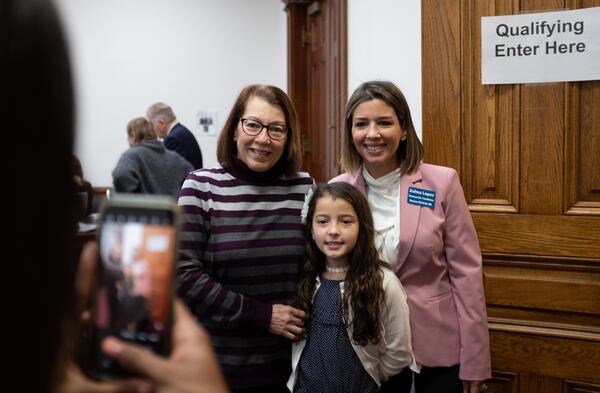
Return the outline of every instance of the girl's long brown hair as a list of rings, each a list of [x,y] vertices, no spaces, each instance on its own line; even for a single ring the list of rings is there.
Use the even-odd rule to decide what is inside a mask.
[[[308,335],[312,318],[312,303],[317,278],[325,269],[326,257],[318,248],[312,237],[312,222],[317,201],[328,194],[334,199],[340,198],[350,204],[356,213],[359,226],[358,237],[356,245],[349,255],[349,270],[346,275],[344,295],[342,301],[343,318],[347,326],[351,325],[353,333],[351,339],[356,343],[363,346],[370,342],[377,343],[381,338],[382,314],[385,297],[383,286],[383,273],[380,269],[385,263],[380,260],[374,244],[374,231],[372,215],[366,199],[357,189],[346,183],[322,183],[317,186],[309,205],[305,228],[305,247],[306,251],[304,267],[298,283],[296,297],[293,306],[307,312],[306,333]],[[353,312],[352,322],[348,319],[349,306]]]

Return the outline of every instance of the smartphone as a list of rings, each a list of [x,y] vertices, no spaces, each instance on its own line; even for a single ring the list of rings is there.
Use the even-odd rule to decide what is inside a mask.
[[[103,354],[101,344],[105,337],[112,336],[141,345],[150,351],[167,356],[170,351],[172,302],[175,283],[175,267],[179,222],[179,209],[174,199],[161,196],[137,194],[117,194],[106,201],[100,211],[98,236],[99,256],[97,283],[92,304],[92,316],[88,365],[88,375],[97,379],[106,379],[132,376],[130,372],[121,368],[117,363]]]

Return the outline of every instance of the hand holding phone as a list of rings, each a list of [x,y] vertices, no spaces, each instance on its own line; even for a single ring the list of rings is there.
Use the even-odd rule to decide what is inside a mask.
[[[214,353],[209,336],[206,331],[199,326],[180,300],[175,300],[174,309],[173,343],[172,352],[169,358],[161,357],[144,350],[139,346],[110,337],[104,340],[102,347],[107,354],[125,367],[150,378],[153,383],[159,387],[168,388],[168,392],[225,393],[227,389]]]
[[[198,324],[180,301],[175,299],[173,314],[172,343],[172,354],[167,358],[152,353],[135,344],[131,344],[112,337],[106,338],[102,344],[102,351],[126,369],[137,372],[139,377],[134,379],[122,379],[106,381],[96,381],[87,379],[73,362],[69,361],[65,368],[64,377],[56,390],[60,392],[83,393],[119,393],[149,391],[177,393],[197,392],[226,393],[227,389],[221,373],[208,335]],[[96,242],[90,242],[85,246],[81,255],[76,282],[76,292],[80,304],[86,304],[91,294],[97,267],[98,248]]]
[[[99,249],[100,263],[98,271],[98,280],[92,307],[91,357],[88,369],[89,376],[99,379],[130,376],[130,372],[124,369],[101,351],[102,340],[110,335],[139,345],[152,352],[165,356],[169,354],[170,350],[172,300],[174,288],[174,274],[179,217],[178,208],[172,198],[150,195],[135,195],[119,194],[107,201],[101,210],[99,232]]]

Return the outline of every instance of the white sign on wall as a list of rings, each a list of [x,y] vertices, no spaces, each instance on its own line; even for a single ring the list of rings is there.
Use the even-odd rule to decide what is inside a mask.
[[[195,115],[196,127],[196,134],[200,136],[217,136],[217,112],[214,108],[210,110],[197,110]]]
[[[600,80],[600,6],[584,9],[505,16],[482,17],[481,23],[482,65],[482,84],[493,84],[552,82],[588,80]]]

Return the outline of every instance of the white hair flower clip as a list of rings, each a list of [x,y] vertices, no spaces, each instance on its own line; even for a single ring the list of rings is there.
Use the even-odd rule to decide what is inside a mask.
[[[300,216],[302,224],[306,224],[309,208],[310,203],[314,193],[314,191],[312,187],[307,190],[307,191],[305,195],[303,206],[301,210]]]

